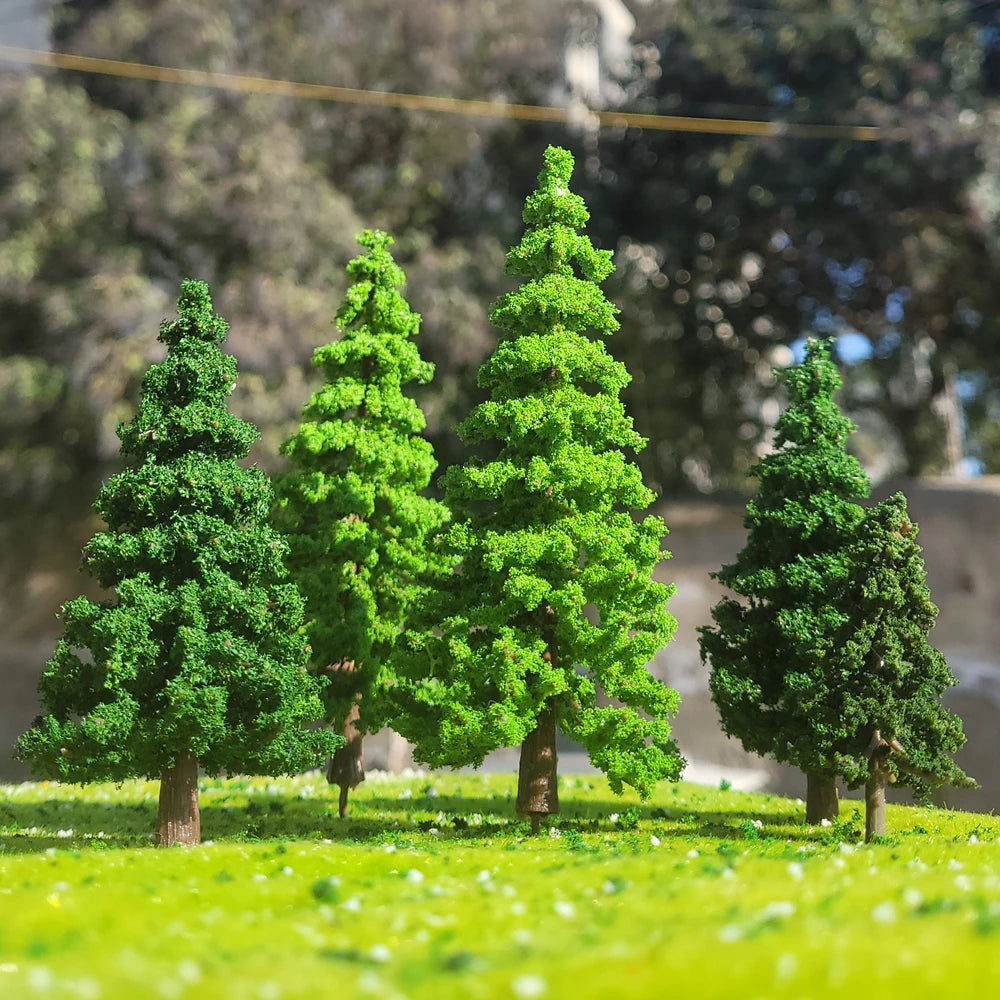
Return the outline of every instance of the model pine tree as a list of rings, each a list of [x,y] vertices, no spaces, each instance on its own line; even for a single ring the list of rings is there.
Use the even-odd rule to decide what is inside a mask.
[[[922,797],[936,784],[975,785],[951,758],[965,742],[961,721],[943,706],[939,697],[957,682],[941,653],[928,642],[928,634],[936,621],[937,609],[930,599],[915,526],[908,517],[905,497],[899,493],[869,509],[858,533],[847,590],[849,619],[841,643],[846,659],[855,669],[842,671],[831,683],[831,696],[844,724],[846,738],[839,754],[838,771],[853,785],[866,784],[866,840],[885,833],[885,788],[888,781],[910,785]]]
[[[610,252],[598,250],[579,231],[589,217],[582,199],[568,189],[574,160],[564,149],[548,148],[537,191],[527,199],[523,215],[528,231],[507,256],[507,272],[524,280],[520,288],[496,300],[490,317],[501,333],[497,348],[479,371],[479,384],[490,396],[458,428],[461,438],[480,455],[448,470],[442,481],[454,520],[444,541],[461,562],[458,571],[425,607],[426,628],[410,630],[397,655],[396,725],[417,744],[417,756],[433,765],[478,765],[494,748],[521,745],[517,808],[537,829],[541,816],[557,811],[556,728],[584,745],[617,792],[627,783],[646,795],[660,778],[676,779],[683,763],[669,734],[678,695],[649,674],[645,665],[671,636],[674,624],[664,605],[673,589],[652,580],[665,528],[660,517],[632,518],[655,499],[626,455],[644,446],[618,398],[630,375],[589,332],[605,338],[617,329],[616,311],[597,286],[613,271]],[[601,691],[617,701],[613,706],[597,703]]]
[[[792,401],[779,420],[774,451],[761,459],[752,471],[760,485],[746,512],[747,542],[734,563],[712,575],[742,599],[724,598],[711,612],[716,625],[701,629],[701,655],[711,665],[710,688],[726,733],[740,739],[746,749],[800,767],[807,775],[807,818],[811,822],[834,818],[838,812],[836,776],[842,772],[839,754],[845,740],[855,735],[832,691],[839,671],[854,668],[838,644],[849,618],[844,591],[853,566],[853,549],[865,512],[858,503],[870,493],[867,477],[844,445],[853,427],[833,398],[842,381],[824,343],[811,340],[803,363],[783,373]]]
[[[426,423],[420,409],[403,388],[432,379],[433,365],[421,359],[414,341],[421,321],[398,291],[405,277],[387,249],[393,241],[386,233],[365,231],[357,239],[368,251],[350,262],[347,269],[353,283],[335,317],[342,338],[316,350],[312,363],[322,370],[325,382],[306,406],[299,431],[282,448],[291,461],[291,470],[278,481],[277,523],[290,543],[289,567],[305,598],[313,669],[330,680],[324,692],[327,719],[348,739],[328,763],[328,780],[341,786],[340,813],[346,815],[348,790],[363,781],[362,733],[381,721],[373,698],[380,672],[392,673],[389,655],[410,606],[420,599],[445,562],[428,547],[427,537],[448,518],[445,506],[422,495],[436,466],[430,444],[419,435]]]
[[[168,346],[166,358],[145,374],[138,416],[119,429],[123,452],[136,463],[108,480],[94,506],[108,524],[83,550],[84,567],[114,597],[99,603],[80,596],[63,607],[64,634],[39,683],[45,713],[20,740],[19,753],[41,775],[68,781],[120,780],[135,776],[161,778],[157,838],[159,845],[200,840],[197,771],[278,775],[313,766],[341,741],[329,731],[304,728],[322,718],[321,683],[307,674],[302,599],[283,568],[284,542],[268,523],[273,491],[261,470],[238,466],[258,432],[229,413],[225,404],[237,378],[235,360],[219,350],[228,325],[212,312],[207,285],[185,280],[178,305],[179,319],[162,324],[159,339]]]

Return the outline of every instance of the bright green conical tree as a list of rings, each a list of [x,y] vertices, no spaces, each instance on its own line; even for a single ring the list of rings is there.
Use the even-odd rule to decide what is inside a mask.
[[[436,467],[431,445],[419,435],[426,423],[420,409],[403,388],[413,383],[428,383],[434,366],[421,359],[414,341],[421,321],[398,291],[405,277],[387,249],[393,241],[386,233],[365,231],[357,239],[368,251],[350,262],[347,269],[353,283],[335,317],[342,338],[316,350],[312,362],[324,373],[325,383],[306,406],[299,431],[283,447],[292,469],[278,480],[276,522],[290,543],[289,567],[305,598],[313,670],[330,679],[324,693],[327,719],[348,739],[328,763],[328,780],[341,786],[340,811],[345,816],[348,790],[363,780],[362,734],[381,719],[374,696],[380,672],[387,672],[379,687],[391,680],[390,653],[409,608],[425,594],[428,584],[446,563],[428,544],[428,537],[447,520],[447,509],[441,503],[421,495]]]
[[[743,520],[749,535],[735,562],[713,575],[743,600],[723,599],[712,611],[715,626],[701,629],[701,657],[711,664],[710,687],[726,733],[740,739],[746,749],[798,766],[807,774],[807,817],[811,823],[838,815],[836,776],[841,773],[838,750],[849,731],[836,698],[830,696],[832,679],[838,670],[851,668],[837,642],[848,619],[844,591],[852,566],[852,549],[865,512],[858,502],[869,495],[868,480],[855,458],[846,452],[846,441],[853,427],[833,398],[842,381],[824,342],[810,341],[803,363],[783,373],[792,401],[778,422],[775,448],[751,470],[760,484]]]
[[[482,454],[443,476],[447,503],[455,520],[444,541],[460,561],[459,569],[424,608],[425,628],[409,630],[396,655],[397,685],[388,692],[398,706],[397,727],[416,743],[418,758],[435,765],[478,765],[495,747],[522,746],[517,806],[537,828],[541,816],[557,811],[555,727],[582,743],[617,792],[627,783],[646,795],[660,778],[677,779],[682,765],[668,723],[678,695],[648,673],[647,663],[672,634],[674,622],[664,607],[672,589],[651,579],[666,528],[659,517],[647,516],[637,523],[630,512],[647,508],[654,498],[626,453],[644,447],[618,397],[630,375],[588,331],[604,337],[617,330],[616,312],[597,285],[613,271],[610,252],[597,250],[579,230],[589,217],[582,199],[568,189],[574,160],[564,149],[548,148],[537,191],[527,199],[523,215],[528,231],[507,256],[507,272],[525,280],[519,289],[497,299],[490,317],[501,333],[499,345],[480,370],[479,383],[490,395],[458,428],[463,440]],[[601,692],[617,704],[599,704]]]
[[[927,640],[937,615],[937,607],[931,602],[915,524],[909,520],[905,496],[898,493],[867,511],[853,548],[845,608],[849,618],[838,644],[846,666],[830,678],[828,697],[844,726],[844,739],[838,753],[837,770],[853,785],[866,784],[867,839],[885,833],[884,803],[886,781],[910,785],[923,798],[934,785],[949,784],[968,787],[975,784],[951,758],[965,742],[961,721],[946,709],[939,698],[957,682],[941,653]]]
[[[84,547],[84,567],[114,598],[98,603],[81,596],[63,606],[64,634],[39,683],[45,713],[20,740],[18,753],[42,775],[68,781],[117,780],[138,776],[161,777],[157,840],[162,845],[200,840],[197,771],[278,775],[312,767],[341,742],[329,730],[305,728],[322,718],[321,683],[307,674],[302,599],[283,568],[284,542],[268,523],[273,490],[260,469],[239,467],[258,431],[229,413],[225,404],[236,380],[236,361],[219,350],[228,325],[213,313],[206,284],[185,280],[178,305],[179,319],[162,324],[159,339],[168,346],[166,358],[146,373],[138,415],[119,429],[123,453],[137,461],[102,487],[94,507],[108,525]]]

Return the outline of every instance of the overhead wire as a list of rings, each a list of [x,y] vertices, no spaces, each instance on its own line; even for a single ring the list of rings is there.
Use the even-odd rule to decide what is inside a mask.
[[[791,122],[670,115],[624,111],[510,103],[497,100],[478,100],[337,86],[165,66],[18,47],[0,44],[0,61],[118,77],[204,87],[242,93],[250,93],[478,117],[570,124],[586,119],[604,128],[637,128],[663,131],[784,138],[844,140],[867,142],[905,137],[895,129],[890,133],[876,126]]]

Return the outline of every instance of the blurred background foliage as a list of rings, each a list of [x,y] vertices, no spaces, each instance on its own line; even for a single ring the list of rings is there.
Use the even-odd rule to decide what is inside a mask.
[[[116,424],[133,412],[142,375],[157,354],[156,332],[185,276],[209,281],[241,369],[233,408],[264,431],[253,457],[270,471],[313,386],[308,358],[330,338],[356,230],[374,226],[394,232],[412,306],[423,315],[421,351],[437,365],[437,380],[421,399],[442,469],[462,456],[452,428],[478,398],[474,372],[494,341],[485,308],[506,286],[502,256],[521,230],[520,211],[548,141],[566,145],[578,156],[574,185],[591,207],[594,242],[616,250],[617,273],[604,288],[624,313],[611,350],[635,375],[626,400],[650,446],[640,457],[646,481],[667,495],[739,490],[784,404],[771,369],[788,364],[810,331],[837,338],[846,367],[845,407],[862,429],[852,445],[873,476],[1000,471],[1000,281],[1000,3],[971,0],[482,0],[267,0],[37,0],[0,0],[0,43],[17,44],[27,16],[55,50],[155,64],[346,86],[576,108],[576,125],[550,125],[256,95],[76,73],[0,65],[0,495],[9,549],[24,538],[23,519],[79,517],[117,460]],[[885,138],[870,142],[595,128],[586,109],[598,107],[680,115],[880,126]]]

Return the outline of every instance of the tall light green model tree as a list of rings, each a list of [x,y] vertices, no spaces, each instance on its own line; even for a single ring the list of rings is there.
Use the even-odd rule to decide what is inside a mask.
[[[276,519],[290,546],[288,565],[305,598],[313,671],[328,679],[324,692],[327,720],[347,738],[328,763],[327,779],[340,786],[340,815],[346,815],[349,789],[363,781],[362,734],[381,723],[375,693],[392,678],[391,650],[411,606],[422,599],[435,575],[446,565],[441,554],[428,545],[428,537],[448,519],[442,503],[421,495],[436,467],[431,445],[420,435],[425,425],[423,414],[404,387],[430,381],[434,366],[422,359],[414,342],[421,321],[398,291],[405,277],[388,250],[393,238],[382,232],[364,231],[357,240],[367,251],[350,262],[347,269],[353,281],[335,318],[342,338],[317,349],[312,362],[324,373],[324,383],[305,408],[299,431],[282,447],[292,466],[278,481]]]
[[[464,442],[477,452],[465,465],[451,467],[442,479],[453,521],[443,541],[460,566],[422,607],[423,626],[410,628],[395,654],[396,677],[386,696],[394,702],[396,727],[415,742],[417,758],[433,765],[477,765],[495,748],[521,745],[517,808],[538,829],[542,816],[557,811],[556,729],[581,742],[617,792],[627,783],[646,796],[659,778],[677,779],[683,763],[670,736],[669,718],[676,708],[678,695],[648,673],[647,664],[672,635],[674,624],[664,605],[673,589],[651,579],[666,528],[659,517],[632,518],[655,498],[626,454],[644,446],[618,396],[631,378],[600,340],[617,330],[616,311],[597,286],[613,271],[610,252],[596,249],[580,230],[590,217],[581,198],[568,189],[574,161],[566,150],[549,147],[537,189],[524,205],[525,237],[507,254],[507,271],[524,283],[495,302],[490,317],[500,331],[499,344],[480,370],[478,383],[490,396],[457,428]],[[601,693],[615,702],[600,704]]]
[[[100,603],[79,596],[63,607],[64,634],[39,683],[45,713],[19,741],[19,753],[41,775],[68,781],[120,780],[135,776],[160,777],[157,844],[196,843],[200,838],[197,771],[279,775],[314,766],[341,741],[327,730],[306,728],[322,719],[321,682],[307,674],[302,598],[283,567],[285,543],[268,523],[273,491],[263,471],[238,466],[258,431],[229,413],[226,404],[236,380],[236,359],[219,351],[228,324],[213,313],[208,289],[202,282],[184,281],[178,306],[179,319],[162,324],[159,338],[167,347],[167,357],[145,374],[138,415],[119,429],[122,454],[136,461],[102,487],[94,507],[108,524],[84,548],[84,568],[114,596]]]

